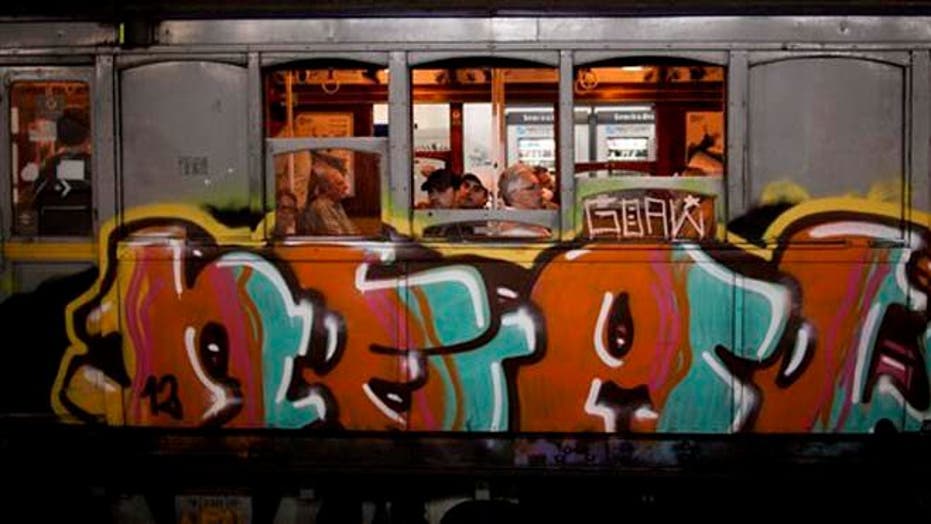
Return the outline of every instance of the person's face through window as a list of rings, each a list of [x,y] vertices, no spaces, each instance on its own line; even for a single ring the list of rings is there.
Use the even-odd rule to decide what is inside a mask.
[[[520,173],[520,178],[511,189],[510,194],[512,207],[519,209],[540,209],[542,206],[542,191],[536,176],[528,170]]]
[[[454,207],[456,193],[454,187],[448,187],[442,190],[434,187],[428,188],[428,198],[431,208],[445,209]]]
[[[480,184],[472,180],[464,180],[461,185],[457,195],[458,208],[475,209],[482,208],[486,205],[488,196],[487,190]]]
[[[324,183],[323,194],[332,200],[337,201],[342,200],[348,193],[348,184],[343,175],[337,170],[331,167],[328,167],[323,169],[321,179]]]

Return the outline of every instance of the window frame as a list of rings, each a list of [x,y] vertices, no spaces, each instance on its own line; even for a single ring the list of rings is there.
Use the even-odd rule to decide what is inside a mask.
[[[25,240],[42,243],[82,243],[95,239],[100,225],[99,210],[105,206],[102,168],[104,164],[101,158],[104,153],[101,126],[104,121],[103,111],[110,111],[107,100],[98,93],[99,68],[88,64],[70,65],[55,65],[18,66],[0,67],[0,77],[3,83],[0,105],[0,139],[3,145],[0,154],[0,160],[7,168],[5,175],[0,178],[0,193],[6,204],[0,207],[0,224],[3,228],[2,237],[14,242]],[[14,233],[13,192],[12,176],[11,125],[11,100],[10,93],[14,82],[38,82],[49,81],[82,82],[87,85],[90,105],[88,111],[90,124],[91,160],[90,172],[91,196],[91,229],[85,235],[42,235],[37,233],[33,235]]]
[[[413,201],[414,165],[413,136],[413,123],[412,118],[406,129],[410,135],[410,161],[402,176],[406,176],[409,189],[405,203],[409,210],[412,237],[417,241],[428,244],[450,242],[463,242],[473,245],[483,245],[499,242],[557,242],[563,237],[565,206],[561,204],[559,209],[547,210],[479,209],[472,210],[456,209],[416,209]],[[414,103],[412,78],[414,70],[430,68],[431,64],[440,64],[462,60],[474,62],[485,60],[490,64],[504,60],[515,60],[523,62],[527,67],[553,68],[557,74],[557,99],[553,110],[558,114],[563,86],[560,52],[556,51],[504,51],[462,50],[458,51],[422,51],[409,53],[406,65],[407,90],[406,94],[407,107],[412,116]],[[549,229],[550,235],[543,237],[511,237],[502,235],[465,239],[423,235],[426,229],[455,223],[488,221],[515,222],[523,224],[541,226]],[[561,168],[557,172],[561,198],[564,194],[562,188],[568,182]],[[560,137],[560,118],[554,122],[554,139]],[[557,148],[557,166],[562,166],[561,150]],[[508,166],[495,168],[499,174]]]
[[[346,149],[354,152],[375,154],[379,156],[379,190],[380,218],[383,226],[392,226],[392,209],[396,208],[393,196],[395,186],[392,176],[395,152],[391,140],[394,114],[391,110],[392,92],[397,89],[390,67],[392,53],[385,51],[355,52],[323,52],[300,51],[296,52],[263,52],[252,61],[256,85],[257,136],[261,137],[263,145],[263,154],[261,203],[263,236],[266,243],[313,243],[339,241],[378,241],[387,239],[385,230],[378,236],[333,236],[299,235],[276,236],[267,218],[274,215],[277,209],[274,155],[320,149]],[[388,137],[361,136],[357,137],[323,138],[306,137],[286,138],[269,137],[265,133],[266,117],[262,109],[266,104],[263,82],[266,74],[273,70],[283,70],[291,68],[312,68],[317,64],[324,64],[328,67],[336,67],[341,63],[345,63],[347,67],[364,64],[389,70],[388,90],[389,128]]]
[[[737,118],[740,108],[731,104],[732,55],[729,51],[669,50],[644,48],[633,50],[580,50],[565,53],[563,67],[568,70],[568,81],[562,114],[574,114],[577,107],[574,90],[575,72],[579,68],[614,62],[641,62],[646,64],[655,59],[692,61],[724,68],[722,108],[725,123],[724,170],[722,176],[704,177],[665,177],[618,176],[607,180],[617,180],[619,187],[627,180],[637,180],[638,186],[647,189],[692,189],[715,195],[714,208],[716,230],[706,231],[704,237],[697,243],[711,243],[724,240],[729,209],[732,167],[740,165],[740,158],[731,158],[734,150],[732,119]],[[563,237],[564,241],[577,240],[619,247],[632,246],[646,242],[672,246],[684,242],[697,242],[692,238],[672,239],[626,239],[592,238],[584,236],[586,213],[585,207],[581,201],[585,196],[598,194],[598,190],[585,187],[590,186],[594,188],[603,183],[598,179],[576,177],[575,166],[574,130],[575,118],[567,126],[566,134],[572,140],[561,145],[567,158],[572,158],[571,188],[564,186],[564,191],[571,190],[571,195],[564,195],[562,203],[570,203],[572,216],[563,221],[572,225]],[[654,102],[628,102],[637,105],[654,105]],[[627,102],[612,101],[611,103],[620,105]]]
[[[389,186],[388,165],[389,139],[385,137],[306,138],[265,138],[265,172],[264,217],[276,212],[277,207],[276,196],[277,190],[276,185],[274,160],[276,155],[323,149],[339,149],[350,150],[355,153],[367,153],[379,155],[379,173],[380,217],[382,224],[387,224],[390,216],[390,202],[386,190]],[[379,236],[344,236],[296,235],[276,236],[270,228],[267,219],[263,223],[265,228],[264,235],[268,242],[310,241],[355,240],[364,241],[385,240],[384,230]]]

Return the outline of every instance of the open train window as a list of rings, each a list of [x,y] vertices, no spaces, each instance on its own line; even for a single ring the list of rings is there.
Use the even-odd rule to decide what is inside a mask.
[[[468,58],[429,63],[412,69],[413,146],[412,201],[415,234],[422,238],[448,241],[520,238],[524,240],[548,240],[558,233],[559,207],[556,118],[558,94],[558,69],[537,63],[504,58]]]
[[[722,66],[662,57],[614,60],[576,66],[574,75],[576,222],[584,239],[610,241],[651,241],[702,240],[716,238],[718,225],[724,218],[725,73]]]
[[[91,122],[91,108],[88,82],[73,80],[24,80],[13,80],[9,88],[10,148],[12,164],[12,234],[24,236],[87,236],[93,233]]]
[[[301,237],[350,237],[371,238],[382,236],[382,194],[387,174],[387,139],[382,132],[387,124],[388,77],[386,68],[365,63],[341,61],[312,61],[268,69],[264,76],[265,102],[266,163],[270,179],[268,232],[272,238]]]

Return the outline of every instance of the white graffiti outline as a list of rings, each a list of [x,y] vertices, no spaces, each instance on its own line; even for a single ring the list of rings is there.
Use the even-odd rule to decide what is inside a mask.
[[[752,411],[758,404],[759,398],[756,392],[742,381],[732,374],[706,350],[702,355],[703,359],[720,379],[732,390],[732,397],[738,405],[731,424],[731,430],[734,432],[738,431],[743,427]]]
[[[796,342],[793,347],[790,360],[784,372],[784,376],[788,377],[792,375],[802,363],[808,351],[810,341],[813,328],[806,322],[799,327],[797,333]]]
[[[809,234],[815,238],[822,238],[836,236],[864,236],[891,241],[897,241],[901,239],[902,232],[896,228],[865,222],[848,221],[831,224],[820,225],[811,229]],[[909,233],[906,239],[909,248],[906,256],[902,256],[896,265],[895,272],[895,278],[897,285],[906,296],[910,307],[914,310],[922,311],[927,308],[927,294],[909,285],[906,274],[906,267],[912,253],[922,248],[924,244],[919,234]]]
[[[201,418],[206,419],[211,417],[218,413],[223,409],[230,405],[240,403],[241,399],[235,398],[231,399],[226,395],[226,390],[208,377],[202,368],[194,346],[196,330],[192,325],[185,328],[184,337],[185,347],[187,355],[196,376],[203,386],[210,391],[213,401],[210,407]]]
[[[852,402],[856,404],[862,402],[863,395],[862,386],[865,363],[867,355],[873,342],[870,337],[863,335],[866,333],[873,333],[876,325],[880,318],[882,311],[882,304],[876,303],[871,306],[861,330],[861,334],[858,347],[854,378]]]
[[[487,328],[487,321],[483,307],[483,295],[480,288],[480,282],[475,278],[474,273],[464,266],[452,266],[430,271],[425,274],[418,274],[411,277],[401,278],[390,278],[378,280],[369,280],[367,275],[369,264],[363,262],[357,269],[355,277],[356,288],[363,293],[370,291],[398,288],[409,288],[452,281],[460,283],[468,290],[474,311],[476,326],[481,329]]]
[[[403,417],[397,412],[393,410],[381,401],[366,382],[362,386],[363,391],[369,399],[385,416],[403,426],[406,425]]]
[[[261,259],[253,258],[250,254],[249,258],[229,260],[223,259],[217,262],[218,267],[248,267],[260,274],[271,283],[281,297],[290,297],[290,289],[279,272],[271,270],[267,262]],[[312,304],[304,298],[295,303],[289,300],[283,300],[289,318],[299,318],[302,322],[301,335],[296,352],[297,356],[305,356],[309,348],[310,335],[313,323],[314,314]],[[282,375],[275,398],[275,404],[285,403],[287,391],[293,376],[294,356],[286,356],[282,364]],[[329,352],[330,338],[334,338],[328,329],[328,346],[326,355],[327,361],[331,356]],[[325,405],[323,409],[318,409],[318,413],[321,418],[325,417],[326,412]]]
[[[698,246],[693,244],[684,246],[685,252],[696,262],[702,264],[702,269],[719,280],[729,285],[733,283],[738,289],[745,289],[756,293],[766,298],[771,306],[770,322],[763,339],[758,348],[755,357],[760,360],[764,359],[776,341],[780,325],[788,315],[790,308],[790,293],[784,287],[732,273],[733,279],[708,256],[702,252]]]
[[[604,345],[603,334],[605,325],[613,300],[613,294],[609,292],[605,292],[602,303],[596,322],[595,328],[593,334],[593,342],[596,353],[602,362],[612,368],[617,368],[624,364],[622,359],[615,358],[609,354]]]
[[[604,421],[605,432],[616,432],[616,417],[614,411],[607,407],[601,405],[597,403],[598,394],[602,386],[602,381],[597,378],[593,378],[590,387],[589,393],[584,406],[585,412],[595,416],[601,417]]]

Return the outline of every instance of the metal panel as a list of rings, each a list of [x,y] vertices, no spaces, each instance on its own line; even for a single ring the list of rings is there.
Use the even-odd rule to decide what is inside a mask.
[[[911,57],[909,53],[904,51],[897,52],[889,51],[871,51],[873,52],[861,51],[854,52],[846,51],[819,51],[815,54],[807,53],[808,57],[823,57],[854,58],[888,63],[904,67],[910,64]],[[752,67],[782,60],[792,59],[796,59],[800,57],[800,51],[761,51],[753,54],[749,59]]]
[[[559,164],[558,182],[560,189],[560,207],[562,228],[559,235],[562,240],[570,240],[576,229],[576,225],[573,221],[576,198],[575,158],[574,119],[561,117],[558,121],[559,155]],[[574,98],[573,55],[571,51],[560,52],[559,115],[574,115]]]
[[[931,80],[931,59],[927,50],[913,52],[910,76],[910,87],[911,109],[909,117],[911,130],[910,141],[910,150],[908,175],[911,200],[909,211],[931,211],[931,186],[928,181],[931,174],[931,163],[929,163],[929,147],[931,147]]]
[[[407,54],[403,52],[394,52],[390,54],[389,75],[389,130],[390,146],[389,171],[390,175],[389,184],[390,198],[388,212],[392,223],[401,235],[410,235],[411,178],[410,174],[413,167],[411,88],[411,82],[407,60]]]
[[[415,219],[415,235],[420,236],[427,227],[458,222],[498,221],[540,225],[548,228],[557,239],[559,234],[560,213],[554,210],[476,209],[432,209],[426,210],[416,209],[412,212]],[[497,236],[492,235],[487,238],[491,241],[505,239],[506,235]],[[540,239],[549,240],[550,236],[548,235]]]
[[[47,52],[37,53],[32,53],[27,49],[8,50],[9,54],[5,53],[0,49],[0,64],[11,66],[28,66],[40,63],[47,66],[69,66],[90,65],[93,61],[92,50],[84,50],[70,54],[69,51],[76,51],[73,49],[65,49],[52,51],[57,54],[48,54]]]
[[[546,41],[659,42],[668,41],[733,45],[732,42],[765,43],[777,43],[784,46],[788,43],[853,44],[873,41],[887,45],[891,42],[903,42],[928,39],[931,35],[931,21],[926,17],[907,17],[892,19],[881,17],[768,17],[727,16],[723,17],[663,17],[615,19],[605,18],[553,18],[540,20],[540,39]]]
[[[852,193],[865,196],[872,190],[891,190],[897,184],[903,183],[905,136],[904,132],[905,84],[904,69],[886,63],[850,58],[801,57],[794,60],[775,62],[749,68],[749,187],[751,198],[758,201],[764,191],[777,185],[790,186],[787,190],[796,192],[799,187],[812,197],[839,196]]]
[[[340,42],[349,43],[406,42],[474,42],[535,41],[538,36],[538,20],[531,18],[490,19],[486,18],[432,18],[427,21],[421,18],[349,18],[343,19],[285,20],[179,20],[162,22],[158,29],[158,42],[169,45],[196,44],[254,44],[291,43],[298,44]]]
[[[357,151],[377,153],[383,155],[388,151],[383,150],[385,139],[381,137],[339,137],[335,138],[284,138],[267,140],[267,155],[271,156],[311,149],[351,149]]]
[[[94,175],[93,194],[96,212],[94,224],[95,232],[99,231],[100,224],[114,217],[116,213],[116,162],[114,154],[116,148],[114,122],[114,62],[112,56],[100,56],[95,67],[95,81],[93,85],[93,102],[92,106],[93,116],[93,171]]]
[[[632,51],[603,50],[595,51],[576,51],[575,56],[575,65],[582,65],[617,58],[625,58],[649,56],[650,57],[664,57],[685,59],[689,59],[719,65],[726,65],[728,61],[728,56],[726,52],[720,51],[673,51],[662,49],[644,49]]]
[[[437,51],[427,52],[412,52],[409,56],[409,61],[412,66],[415,66],[444,60],[468,57],[488,57],[502,59],[515,59],[533,62],[555,67],[559,65],[559,53],[555,51],[523,52],[519,51],[500,51],[467,49],[467,50],[451,52],[441,52]]]
[[[148,51],[124,53],[117,56],[117,68],[121,70],[155,63],[188,61],[201,62],[212,62],[243,66],[247,66],[247,56],[240,53],[207,53],[190,50],[179,49],[169,53],[153,53]]]
[[[109,24],[86,22],[24,22],[22,23],[4,23],[0,32],[0,48],[16,49],[42,46],[59,47],[114,45],[118,40],[118,32],[116,26]]]
[[[639,17],[467,18],[388,18],[288,20],[174,20],[162,22],[158,29],[158,41],[167,45],[190,45],[321,44],[364,45],[389,42],[418,44],[424,46],[446,43],[481,43],[576,42],[582,44],[641,46],[645,43],[657,43],[667,46],[701,43],[706,47],[729,47],[736,41],[782,49],[801,45],[813,47],[867,45],[888,46],[892,43],[931,41],[931,17],[893,17],[859,16],[835,17],[696,16],[692,17]]]
[[[121,76],[123,205],[129,207],[169,200],[234,209],[248,208],[249,188],[247,136],[247,69],[228,65],[206,62],[167,62],[123,70]]]
[[[731,52],[728,68],[727,101],[727,145],[726,149],[727,183],[727,218],[730,220],[744,213],[748,204],[747,155],[746,142],[747,122],[748,68],[747,53],[742,51]]]
[[[261,57],[261,66],[264,67],[280,65],[298,61],[309,61],[322,59],[327,60],[346,60],[363,62],[380,65],[387,67],[388,63],[388,53],[384,52],[370,52],[366,53],[352,52],[335,52],[302,52],[280,53],[263,53]]]
[[[262,137],[262,113],[263,95],[259,53],[249,53],[248,60],[247,85],[247,103],[248,107],[247,120],[248,169],[249,191],[249,212],[255,214],[264,214],[265,210],[262,203],[263,188],[262,163],[263,153],[261,149]]]

